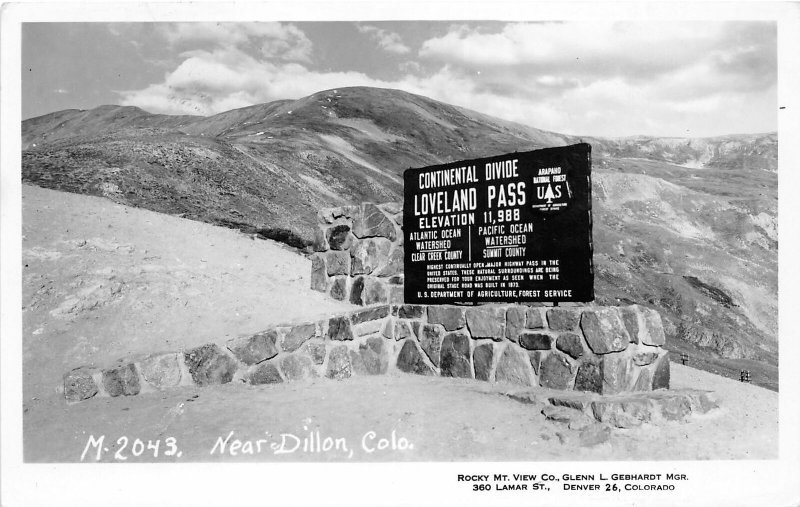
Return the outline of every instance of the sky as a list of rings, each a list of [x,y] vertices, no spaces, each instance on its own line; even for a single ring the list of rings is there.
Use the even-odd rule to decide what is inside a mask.
[[[777,131],[777,30],[775,22],[732,21],[546,22],[389,22],[201,23],[24,23],[22,33],[22,113],[24,119],[69,108],[87,109],[106,104],[134,105],[153,113],[209,115],[241,107],[283,99],[297,99],[319,91],[348,86],[371,86],[400,89],[541,129],[569,134],[612,137],[638,135],[693,137]]]

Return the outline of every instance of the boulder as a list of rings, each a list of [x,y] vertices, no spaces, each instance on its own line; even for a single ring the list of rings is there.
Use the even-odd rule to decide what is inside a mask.
[[[670,368],[669,353],[665,351],[661,357],[655,362],[655,369],[653,373],[652,386],[652,390],[663,389],[669,389],[670,381]]]
[[[637,304],[625,307],[620,307],[619,310],[624,324],[629,336],[631,343],[639,344],[639,334],[640,326],[639,322],[640,318],[640,314],[638,310],[639,306]]]
[[[301,345],[311,338],[315,336],[316,332],[316,325],[312,323],[294,326],[287,331],[282,341],[281,347],[284,352],[292,352],[300,348]]]
[[[332,340],[337,340],[342,341],[354,339],[351,323],[348,317],[344,316],[329,318],[328,327],[328,338]]]
[[[370,274],[380,266],[388,261],[388,256],[391,244],[386,238],[368,238],[356,242],[350,253],[352,260],[350,271],[352,275],[363,274]]]
[[[366,342],[359,345],[359,354],[364,366],[365,373],[371,375],[381,375],[386,373],[388,369],[388,351],[383,339],[375,337],[367,338]]]
[[[316,291],[327,292],[328,286],[328,281],[327,270],[324,258],[321,254],[315,254],[311,256],[312,265],[311,278],[311,289]]]
[[[615,308],[596,308],[598,309],[585,310],[581,316],[580,325],[590,349],[596,354],[606,354],[612,352],[624,350],[629,345],[630,339],[622,321],[618,313]]]
[[[505,338],[505,310],[503,307],[491,306],[479,306],[466,309],[466,319],[470,334],[474,339],[488,338],[499,341]]]
[[[325,256],[327,274],[329,276],[342,275],[349,275],[351,266],[351,257],[346,251],[337,251],[334,250],[321,254]]]
[[[256,364],[271,358],[278,354],[276,345],[277,335],[276,331],[272,330],[250,336],[232,339],[227,342],[226,346],[234,355],[239,361],[247,365],[251,365]]]
[[[440,364],[440,353],[442,346],[442,340],[445,333],[445,329],[442,325],[434,324],[423,324],[420,329],[419,340],[421,347],[433,364],[438,367]]]
[[[578,368],[575,380],[574,390],[579,391],[586,391],[598,393],[602,393],[603,389],[603,378],[600,360],[593,361],[584,361]]]
[[[453,331],[457,329],[463,328],[466,324],[464,309],[457,306],[431,305],[427,309],[428,322],[432,324],[442,324],[447,331]]]
[[[645,368],[641,368],[638,375],[637,379],[632,389],[634,391],[652,391],[652,375],[649,369]]]
[[[558,331],[571,331],[576,329],[580,320],[581,312],[579,309],[567,308],[552,308],[547,311],[547,319],[549,328]]]
[[[388,286],[384,281],[370,277],[366,277],[364,285],[364,289],[361,296],[362,304],[366,306],[370,305],[388,303],[389,301],[389,297]]]
[[[518,338],[520,346],[528,350],[550,350],[552,347],[552,336],[546,333],[525,331],[520,333]]]
[[[363,203],[360,208],[354,219],[353,232],[357,238],[378,237],[388,238],[390,241],[394,241],[398,238],[393,220],[374,204],[370,203]]]
[[[509,345],[504,350],[498,361],[495,374],[495,380],[498,382],[506,382],[526,386],[532,386],[533,382],[531,376],[531,367],[529,359],[526,354],[515,346]]]
[[[395,340],[399,341],[408,338],[412,338],[416,337],[411,325],[410,321],[403,319],[396,319],[394,322],[394,326],[393,335]]]
[[[97,371],[86,367],[81,367],[72,370],[64,375],[63,379],[65,399],[69,402],[76,402],[85,400],[95,396],[98,392],[98,387],[93,378],[93,374]]]
[[[349,276],[337,276],[332,279],[330,289],[329,295],[334,299],[341,301],[345,301],[348,297]]]
[[[314,235],[312,245],[314,252],[320,252],[327,251],[330,247],[327,240],[326,235],[326,231],[322,226],[317,226],[314,230]]]
[[[158,389],[171,388],[179,385],[182,377],[179,354],[173,353],[149,356],[140,362],[140,372],[147,383]]]
[[[638,366],[643,366],[651,364],[655,361],[658,356],[658,352],[652,351],[654,352],[637,352],[633,354],[632,358],[634,363]]]
[[[102,381],[105,391],[112,397],[123,395],[127,396],[139,394],[141,388],[139,378],[134,364],[130,363],[122,365],[102,371]]]
[[[395,246],[388,256],[386,263],[377,273],[377,276],[382,277],[391,277],[404,272],[404,252],[402,248]]]
[[[287,381],[297,381],[318,377],[311,359],[305,355],[297,354],[290,354],[282,357],[280,361],[280,366]]]
[[[226,354],[221,348],[214,344],[208,344],[189,350],[184,353],[184,361],[188,368],[194,382],[200,386],[229,383],[232,379],[238,365],[234,359]]]
[[[249,383],[255,385],[281,383],[283,380],[276,365],[272,362],[265,362],[258,365],[249,373],[248,378]]]
[[[329,351],[326,376],[331,379],[340,380],[351,377],[352,373],[349,350],[346,345],[339,345],[334,347]]]
[[[398,316],[403,319],[417,319],[422,318],[425,313],[426,306],[418,305],[405,304],[400,306],[398,312]]]
[[[329,228],[326,236],[330,249],[344,251],[342,250],[347,250],[351,247],[353,239],[352,235],[350,233],[351,229],[348,225],[340,224]]]
[[[569,361],[563,355],[556,353],[551,353],[542,361],[540,366],[539,381],[541,386],[549,388],[563,390],[568,389],[575,375],[575,371]]]
[[[364,291],[365,281],[366,277],[362,276],[358,276],[353,278],[350,290],[349,302],[356,305],[364,305],[362,295]]]
[[[582,337],[576,333],[567,332],[559,334],[556,340],[556,348],[574,359],[577,359],[585,353]]]
[[[398,356],[396,365],[398,369],[404,372],[425,375],[435,375],[434,369],[425,362],[419,349],[413,340],[406,340],[404,343]]]
[[[390,312],[390,308],[389,305],[382,305],[356,311],[349,315],[352,324],[359,324],[364,322],[382,319],[389,316]]]
[[[451,377],[472,378],[472,370],[470,362],[470,351],[469,336],[462,331],[458,331],[447,333],[443,338],[440,355],[441,376]]]
[[[525,328],[526,324],[526,320],[527,308],[522,306],[512,306],[507,309],[506,315],[505,338],[511,341],[517,342],[518,336]]]
[[[640,339],[643,344],[653,346],[661,346],[665,344],[665,335],[661,315],[655,310],[647,308],[642,308],[641,312],[643,319],[644,329],[640,331]]]
[[[545,321],[543,317],[543,311],[541,308],[533,307],[529,307],[526,312],[526,328],[531,329],[543,329],[545,326]]]
[[[476,346],[473,352],[473,361],[475,373],[475,378],[479,380],[490,381],[490,378],[493,360],[493,347],[492,343],[483,343],[483,344]]]
[[[602,357],[601,363],[603,378],[603,385],[602,394],[616,394],[628,390],[628,387],[631,383],[631,362],[629,358],[621,354],[610,354]]]
[[[323,364],[327,351],[324,342],[314,340],[306,343],[306,348],[308,356],[311,358],[314,364],[319,365]]]

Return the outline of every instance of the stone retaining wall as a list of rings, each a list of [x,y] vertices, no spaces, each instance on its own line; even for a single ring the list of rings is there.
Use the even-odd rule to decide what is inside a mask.
[[[636,305],[625,307],[536,307],[520,305],[489,305],[474,307],[402,305],[382,304],[314,322],[275,327],[250,336],[233,339],[224,344],[211,343],[186,351],[155,354],[136,360],[121,361],[107,368],[79,367],[64,375],[64,397],[72,403],[98,396],[126,396],[189,385],[201,386],[237,382],[256,384],[288,382],[320,377],[339,379],[363,375],[379,375],[397,371],[423,375],[437,375],[606,394],[669,388],[669,360],[660,316],[656,311]]]
[[[312,257],[311,288],[329,295],[335,299],[359,305],[369,305],[381,303],[391,303],[398,304],[403,302],[403,256],[402,203],[371,204],[364,203],[359,206],[351,206],[323,209],[318,212],[318,226],[315,234],[314,249],[316,253]]]

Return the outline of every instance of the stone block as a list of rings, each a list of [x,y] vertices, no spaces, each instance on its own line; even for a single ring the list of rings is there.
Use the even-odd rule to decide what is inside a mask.
[[[456,306],[432,305],[427,307],[428,322],[432,324],[442,324],[447,331],[453,331],[462,328],[466,325],[465,312],[463,308]]]
[[[390,315],[390,309],[389,305],[382,305],[352,312],[349,316],[352,324],[359,324],[364,322],[382,319]]]
[[[329,280],[328,282],[327,270],[324,258],[321,254],[315,254],[311,256],[312,267],[311,270],[311,289],[322,292],[327,292]]]
[[[324,253],[326,264],[327,276],[344,275],[350,275],[351,257],[346,251],[329,251]]]
[[[401,319],[396,319],[394,322],[394,328],[393,335],[395,340],[399,341],[408,338],[412,338],[416,337],[409,320]]]
[[[652,346],[661,346],[665,344],[665,335],[661,315],[655,310],[647,308],[642,308],[641,313],[644,325],[642,330],[640,330],[640,335],[641,343]]]
[[[404,272],[404,252],[402,248],[395,246],[389,254],[385,264],[377,273],[377,276],[382,277],[392,277]]]
[[[350,249],[353,241],[353,237],[350,233],[351,229],[348,225],[340,224],[329,228],[327,231],[326,238],[331,250],[337,250],[342,251]]]
[[[573,380],[575,373],[573,366],[563,355],[555,353],[550,353],[542,362],[540,366],[539,381],[541,386],[549,388],[563,390],[568,389]]]
[[[349,276],[337,276],[330,280],[330,288],[329,295],[334,299],[341,301],[345,301],[348,297]]]
[[[171,388],[179,385],[182,377],[179,354],[173,353],[149,356],[140,362],[140,372],[145,381],[152,386],[159,389]]]
[[[352,259],[350,270],[351,274],[355,275],[362,274],[371,274],[380,266],[387,262],[391,243],[386,238],[367,238],[356,242],[350,252]]]
[[[598,393],[602,393],[603,389],[603,376],[600,361],[599,359],[595,361],[584,361],[579,365],[575,380],[574,390],[579,391],[586,391]]]
[[[580,358],[585,352],[582,338],[579,334],[570,332],[569,332],[559,334],[556,340],[556,348],[574,359]]]
[[[366,342],[359,345],[359,354],[364,366],[365,373],[369,375],[381,375],[386,373],[388,369],[388,351],[385,342],[381,338],[373,337],[367,339]]]
[[[350,297],[350,302],[358,305],[367,306],[377,304],[385,304],[389,302],[389,296],[388,285],[382,280],[367,276],[359,276],[354,280]]]
[[[571,331],[576,329],[579,323],[581,314],[581,310],[572,308],[552,308],[547,311],[547,319],[549,328],[558,331]]]
[[[415,305],[405,304],[399,307],[398,316],[403,319],[418,319],[422,318],[425,313],[425,306],[419,305]]]
[[[310,324],[304,324],[291,327],[285,334],[281,345],[283,352],[292,352],[300,348],[301,345],[316,335],[316,325],[312,323]]]
[[[526,386],[533,386],[533,381],[531,375],[531,366],[527,354],[513,345],[508,345],[503,352],[498,361],[495,374],[495,380],[498,382],[506,382]]]
[[[638,310],[639,306],[637,304],[624,307],[620,307],[619,310],[621,317],[629,336],[631,343],[639,344],[639,336],[640,324],[639,322],[641,318]]]
[[[547,420],[555,421],[560,423],[567,424],[570,429],[578,429],[585,428],[594,421],[581,411],[566,406],[546,405],[541,412]]]
[[[339,316],[329,319],[328,324],[328,338],[331,340],[345,341],[354,339],[351,323],[348,317],[344,316]]]
[[[65,397],[68,402],[77,402],[94,397],[98,392],[98,387],[93,378],[93,374],[98,371],[85,367],[79,367],[65,374],[63,378],[64,390]]]
[[[538,377],[540,369],[540,364],[543,357],[543,351],[535,350],[537,351],[529,351],[528,354],[529,361],[534,371],[534,372]]]
[[[276,365],[272,362],[265,362],[258,365],[250,371],[247,378],[249,383],[254,385],[269,384],[282,383],[283,380]]]
[[[308,355],[312,360],[314,364],[319,365],[323,364],[327,351],[324,342],[313,340],[306,343],[306,348]]]
[[[353,228],[353,232],[357,238],[378,237],[388,238],[390,241],[394,241],[398,238],[393,220],[374,204],[370,203],[363,203],[359,211],[354,218]]]
[[[652,406],[649,400],[645,399],[638,399],[624,398],[617,400],[599,400],[591,402],[592,413],[595,419],[600,422],[606,423],[619,428],[627,428],[638,427],[644,422],[649,422],[652,418]]]
[[[494,349],[492,343],[483,343],[483,344],[476,346],[473,352],[473,361],[475,373],[475,378],[479,380],[489,381],[492,367]]]
[[[610,354],[601,357],[601,363],[603,378],[603,383],[602,394],[616,394],[629,390],[629,385],[633,383],[631,377],[631,362],[629,358],[621,354]]]
[[[237,369],[238,365],[234,359],[226,354],[221,348],[214,344],[208,344],[189,350],[184,353],[184,361],[188,368],[194,382],[200,386],[229,383]]]
[[[644,351],[639,351],[634,353],[632,357],[634,363],[638,366],[645,366],[651,364],[655,361],[658,356],[658,352],[654,351],[650,352]]]
[[[121,365],[102,371],[102,381],[104,389],[110,396],[114,397],[123,395],[127,396],[139,394],[141,387],[139,377],[134,364],[130,363]]]
[[[297,381],[309,379],[317,377],[317,373],[314,367],[312,360],[307,356],[299,354],[291,354],[283,356],[280,360],[280,366],[287,381]]]
[[[543,309],[536,307],[528,307],[526,311],[526,329],[543,329],[545,326],[545,320],[543,316]]]
[[[404,303],[404,287],[401,285],[389,285],[388,290],[389,290],[388,301],[390,304],[397,305]],[[390,281],[391,284],[391,278]]]
[[[652,375],[649,369],[645,368],[641,368],[637,377],[637,379],[632,389],[634,391],[652,391]]]
[[[398,356],[396,365],[398,369],[404,372],[425,375],[435,375],[435,370],[423,360],[422,354],[413,340],[406,340],[404,343]]]
[[[506,311],[506,317],[505,338],[511,341],[517,342],[518,336],[526,327],[526,320],[527,308],[523,306],[511,306]]]
[[[325,376],[331,379],[340,380],[351,377],[352,373],[349,350],[346,345],[339,345],[332,348],[329,352],[326,372]]]
[[[353,328],[354,336],[361,337],[381,332],[383,322],[380,320],[373,320],[354,325]]]
[[[580,325],[590,349],[596,354],[604,354],[623,350],[628,346],[630,339],[618,312],[615,308],[585,309],[580,320]]]
[[[457,331],[446,334],[443,338],[440,355],[441,376],[451,377],[472,378],[472,370],[470,362],[470,351],[469,336],[462,331]]]
[[[474,339],[488,338],[499,341],[505,338],[505,308],[494,306],[481,306],[466,309],[466,319],[470,334]]]
[[[364,290],[365,280],[365,276],[358,276],[352,279],[350,291],[349,302],[356,305],[363,305],[362,295]]]
[[[327,240],[326,233],[326,229],[318,225],[314,230],[314,236],[312,245],[314,252],[322,252],[327,250],[330,248]]]
[[[658,403],[660,406],[660,414],[663,419],[670,421],[679,421],[685,419],[691,412],[691,404],[687,396],[678,394],[668,396],[658,399]]]
[[[272,330],[250,336],[231,339],[227,342],[226,346],[234,355],[239,361],[247,365],[251,365],[256,364],[271,358],[278,354],[276,345],[277,335],[276,331]]]
[[[665,351],[664,352],[661,357],[658,358],[655,364],[655,369],[653,373],[652,386],[652,390],[663,389],[669,389],[670,381],[670,368],[669,353]]]
[[[520,346],[528,350],[550,350],[552,347],[552,343],[553,339],[551,335],[545,333],[525,331],[525,332],[520,333],[518,338]]]
[[[423,324],[420,329],[419,336],[419,341],[422,348],[432,363],[438,367],[440,364],[440,355],[443,337],[445,333],[445,329],[442,325],[434,324]]]

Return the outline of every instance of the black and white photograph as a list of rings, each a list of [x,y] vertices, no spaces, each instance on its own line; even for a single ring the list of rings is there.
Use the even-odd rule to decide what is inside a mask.
[[[226,499],[267,503],[341,505],[796,505],[799,501],[797,373],[793,371],[794,230],[798,119],[796,41],[800,7],[793,2],[684,3],[644,2],[640,10],[622,2],[546,4],[433,3],[417,10],[394,3],[136,3],[108,6],[26,3],[2,5],[2,189],[3,505],[107,505],[218,504]]]

